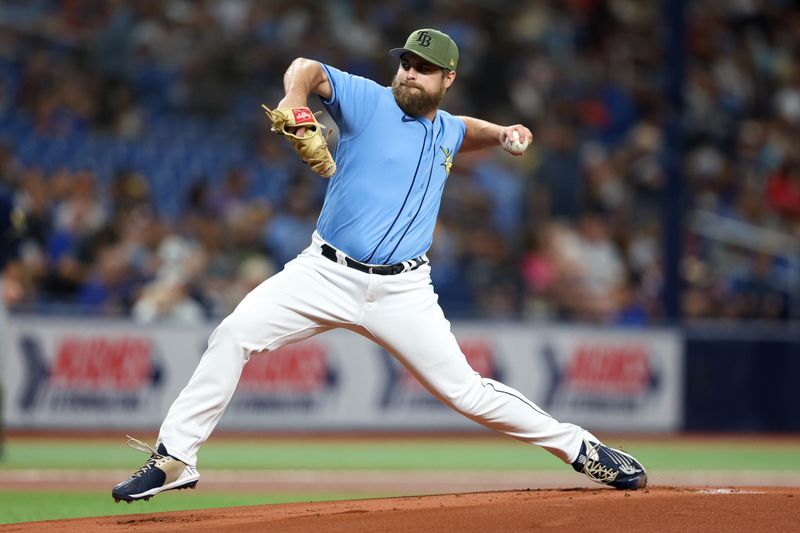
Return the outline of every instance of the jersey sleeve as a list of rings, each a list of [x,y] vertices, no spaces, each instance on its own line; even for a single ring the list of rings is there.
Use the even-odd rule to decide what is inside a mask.
[[[464,120],[458,117],[450,115],[450,117],[454,123],[456,129],[458,133],[458,138],[454,152],[457,153],[460,149],[463,143],[464,138],[466,133],[466,124]]]
[[[339,129],[340,137],[344,139],[355,137],[367,126],[377,107],[383,91],[382,87],[371,80],[344,72],[328,65],[323,64],[332,90],[331,99],[321,99],[324,107],[336,123]]]

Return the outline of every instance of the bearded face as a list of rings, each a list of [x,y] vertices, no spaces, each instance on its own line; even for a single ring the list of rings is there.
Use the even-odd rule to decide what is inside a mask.
[[[423,116],[437,109],[438,109],[446,91],[444,83],[440,84],[438,90],[434,92],[428,92],[420,85],[414,82],[400,82],[396,75],[391,82],[392,93],[399,107],[408,115],[414,117]]]

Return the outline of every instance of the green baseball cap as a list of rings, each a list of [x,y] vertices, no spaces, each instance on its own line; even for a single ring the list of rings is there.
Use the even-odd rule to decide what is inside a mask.
[[[393,56],[398,58],[403,54],[407,52],[411,52],[440,67],[447,70],[454,71],[457,65],[459,56],[458,48],[453,40],[446,34],[434,29],[419,29],[410,34],[403,48],[393,48],[389,53]]]

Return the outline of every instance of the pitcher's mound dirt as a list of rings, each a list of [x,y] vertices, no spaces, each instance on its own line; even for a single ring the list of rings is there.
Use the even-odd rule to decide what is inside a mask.
[[[351,533],[372,532],[502,532],[545,531],[596,533],[624,531],[663,532],[687,531],[706,532],[795,532],[800,522],[800,488],[687,488],[657,487],[635,492],[627,492],[604,488],[592,489],[512,491],[333,502],[257,506],[42,522],[0,526],[0,531],[58,531],[62,533],[125,532],[251,532],[314,533],[337,531]]]

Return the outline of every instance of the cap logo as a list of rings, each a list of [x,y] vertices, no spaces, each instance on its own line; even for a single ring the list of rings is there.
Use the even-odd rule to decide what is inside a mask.
[[[429,47],[431,42],[431,35],[426,31],[422,31],[417,34],[416,41],[420,46],[425,47]]]

